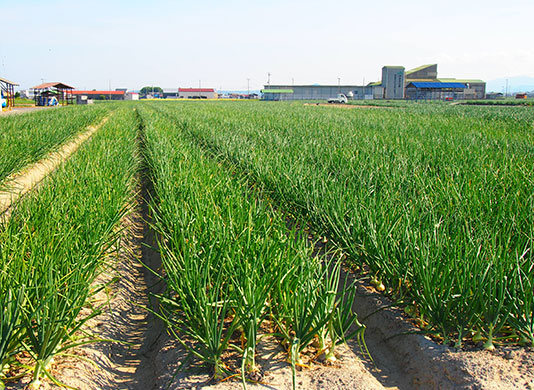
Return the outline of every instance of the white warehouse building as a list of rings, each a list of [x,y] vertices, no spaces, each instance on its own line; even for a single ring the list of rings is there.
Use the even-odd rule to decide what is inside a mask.
[[[217,99],[218,95],[213,88],[178,88],[178,97],[182,99]]]

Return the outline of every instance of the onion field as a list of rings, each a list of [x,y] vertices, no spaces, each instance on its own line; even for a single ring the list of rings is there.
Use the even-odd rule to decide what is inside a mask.
[[[80,132],[91,124],[95,124],[102,118],[107,110],[99,106],[87,106],[82,108],[70,108],[63,110],[48,110],[30,115],[20,115],[0,117],[0,190],[2,190],[2,181],[9,175],[19,170],[23,167],[38,160],[69,138]]]
[[[104,270],[105,255],[113,246],[117,233],[115,229],[120,219],[127,211],[126,204],[133,196],[134,187],[133,175],[137,172],[138,156],[136,146],[137,128],[136,119],[129,111],[118,112],[67,162],[47,180],[38,192],[18,203],[10,218],[0,226],[0,369],[0,389],[4,380],[9,380],[10,368],[21,368],[20,353],[30,358],[33,378],[31,387],[38,389],[42,378],[54,379],[47,370],[55,356],[64,354],[74,346],[80,345],[92,340],[77,332],[89,318],[98,314],[98,308],[90,308],[90,314],[80,315],[81,309],[87,306],[92,294],[104,287],[92,284],[98,274]]]
[[[364,329],[351,310],[355,290],[353,286],[340,286],[340,261],[334,256],[330,260],[311,256],[312,247],[307,242],[306,235],[289,229],[283,214],[277,212],[269,202],[257,197],[262,188],[250,182],[245,174],[231,173],[207,156],[179,130],[163,114],[146,114],[146,146],[152,181],[155,185],[153,208],[168,288],[167,295],[160,297],[164,308],[164,317],[171,330],[192,355],[209,364],[213,371],[214,378],[219,380],[233,373],[225,369],[221,356],[226,349],[233,348],[242,355],[241,376],[246,387],[245,375],[252,375],[259,370],[255,362],[255,350],[263,320],[271,320],[277,337],[286,348],[293,368],[293,387],[295,387],[295,365],[304,363],[300,353],[317,338],[319,355],[325,354],[325,360],[335,360],[335,346],[357,335],[362,342]],[[240,332],[242,345],[231,345],[233,332]],[[190,346],[181,338],[184,334],[197,343]]]
[[[345,281],[342,268],[367,281],[368,289],[387,295],[433,340],[459,348],[480,343],[489,351],[504,345],[534,345],[534,112],[530,108],[400,104],[396,107],[345,109],[297,104],[253,102],[162,102],[157,101],[72,107],[0,119],[0,189],[8,190],[4,179],[43,157],[85,128],[109,118],[82,146],[38,187],[15,204],[8,218],[0,218],[0,389],[24,376],[31,377],[30,388],[38,389],[44,379],[61,385],[49,369],[55,358],[69,355],[72,348],[100,340],[84,326],[103,309],[92,300],[105,287],[96,278],[110,269],[109,253],[121,250],[121,221],[139,201],[149,205],[144,225],[155,233],[162,268],[149,269],[164,281],[164,291],[157,295],[158,306],[150,309],[187,354],[180,369],[196,361],[208,366],[211,377],[219,382],[237,375],[245,388],[262,377],[256,354],[261,338],[270,337],[280,345],[292,370],[293,389],[297,387],[297,371],[313,360],[334,363],[338,347],[354,337],[366,357],[373,354],[365,345],[365,322],[354,313],[357,285]],[[140,199],[141,181],[149,190],[145,199]],[[320,240],[329,241],[328,250],[318,250]],[[237,357],[239,368],[228,364],[229,356]]]
[[[351,264],[368,267],[371,283],[403,301],[408,312],[419,318],[425,331],[438,335],[445,343],[452,339],[459,348],[466,339],[484,340],[486,348],[492,349],[495,335],[505,340],[529,343],[534,342],[534,266],[532,250],[534,235],[534,131],[534,116],[531,110],[487,110],[470,107],[417,106],[403,110],[338,110],[325,107],[277,105],[242,105],[238,108],[224,104],[202,105],[157,105],[161,113],[174,121],[175,127],[216,159],[233,164],[266,188],[283,208],[306,219],[316,231],[332,238],[349,255]]]

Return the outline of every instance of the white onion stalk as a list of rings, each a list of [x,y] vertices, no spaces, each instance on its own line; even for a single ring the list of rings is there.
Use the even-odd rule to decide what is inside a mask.
[[[487,341],[485,342],[483,346],[485,350],[487,350],[491,352],[495,350],[495,347],[493,343],[493,330],[490,328],[488,335]]]

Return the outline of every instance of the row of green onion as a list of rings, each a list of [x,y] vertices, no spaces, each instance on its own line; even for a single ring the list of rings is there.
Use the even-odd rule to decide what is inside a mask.
[[[167,290],[160,298],[163,318],[176,338],[190,353],[190,358],[200,359],[211,367],[214,380],[220,380],[233,373],[222,357],[226,350],[237,351],[241,356],[241,376],[243,384],[258,377],[259,366],[256,357],[258,341],[267,334],[274,335],[286,349],[293,369],[293,387],[296,379],[295,367],[303,363],[303,350],[315,343],[319,355],[324,355],[325,360],[334,360],[336,347],[354,336],[362,343],[364,329],[352,311],[355,288],[340,281],[340,257],[335,253],[312,257],[313,246],[308,243],[306,233],[287,226],[287,216],[276,210],[263,194],[263,187],[254,185],[247,176],[226,168],[210,158],[186,138],[184,133],[162,114],[150,108],[142,107],[141,114],[144,123],[145,153],[154,190],[151,204],[155,228],[158,233]]]
[[[132,110],[118,110],[104,126],[79,148],[76,153],[46,180],[40,188],[17,203],[9,218],[0,224],[0,387],[25,375],[31,370],[34,376],[29,388],[39,388],[42,378],[47,377],[58,384],[49,369],[56,355],[68,355],[70,348],[96,340],[82,327],[88,320],[99,313],[99,306],[92,303],[92,298],[103,286],[94,283],[96,276],[108,266],[106,257],[115,245],[118,237],[120,220],[128,211],[128,204],[134,196],[135,176],[138,169],[138,149],[136,141],[138,121]]]

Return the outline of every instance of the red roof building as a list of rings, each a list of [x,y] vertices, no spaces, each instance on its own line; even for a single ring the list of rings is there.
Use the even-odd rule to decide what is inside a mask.
[[[86,96],[86,98],[98,100],[124,100],[125,96],[125,91],[117,91],[95,90],[75,90],[71,92],[73,96],[79,97]]]
[[[74,95],[123,95],[126,93],[123,91],[118,91],[92,90],[85,90],[87,91],[81,90],[73,90],[72,93]]]

